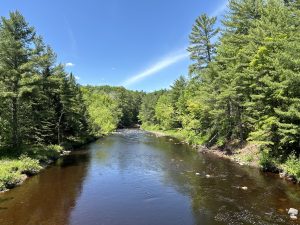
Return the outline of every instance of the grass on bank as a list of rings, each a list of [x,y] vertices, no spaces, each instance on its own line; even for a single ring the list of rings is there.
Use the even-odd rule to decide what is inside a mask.
[[[57,159],[63,151],[62,147],[58,145],[51,145],[47,146],[38,146],[27,148],[24,147],[19,149],[18,151],[13,151],[10,149],[4,149],[0,150],[0,192],[14,187],[23,181],[27,176],[31,176],[36,174],[43,168],[42,165],[47,164],[53,160]]]
[[[300,183],[300,157],[297,157],[295,153],[290,154],[287,158],[283,159],[277,159],[271,156],[268,151],[260,150],[259,146],[252,145],[247,143],[244,147],[237,147],[234,151],[233,155],[229,157],[240,162],[250,165],[259,165],[264,171],[279,172],[286,174],[286,176],[299,183]],[[140,127],[144,130],[173,137],[186,142],[192,145],[203,145],[205,142],[205,137],[199,137],[195,135],[192,135],[188,132],[184,130],[165,130],[160,127],[161,126],[155,125],[144,124]]]
[[[85,137],[69,138],[68,140],[60,145],[49,145],[23,146],[17,149],[5,148],[0,148],[0,192],[14,187],[21,183],[27,176],[31,176],[36,174],[44,167],[52,162],[56,160],[61,156],[65,149],[75,149],[96,139],[96,136],[87,136]]]
[[[155,133],[173,137],[181,141],[184,141],[192,145],[201,145],[205,142],[204,139],[205,138],[200,138],[199,136],[193,135],[189,132],[186,131],[182,129],[174,130],[166,130],[157,125],[147,124],[143,124],[141,127],[143,130],[153,132]]]

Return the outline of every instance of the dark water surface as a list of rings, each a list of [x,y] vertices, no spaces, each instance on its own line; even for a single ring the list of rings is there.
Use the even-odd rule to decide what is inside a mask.
[[[108,225],[188,225],[192,224],[207,225],[230,225],[255,224],[259,225],[278,224],[286,225],[291,224],[300,224],[299,221],[290,221],[285,208],[300,208],[300,188],[277,178],[273,175],[262,174],[258,170],[246,167],[241,167],[231,162],[207,155],[198,155],[185,145],[178,144],[176,140],[168,138],[157,138],[152,135],[136,130],[125,130],[111,136],[101,139],[85,148],[62,159],[55,165],[45,170],[40,174],[27,180],[22,186],[0,195],[0,225]],[[248,190],[237,189],[236,186],[247,186]],[[211,178],[206,178],[205,174],[210,174]]]

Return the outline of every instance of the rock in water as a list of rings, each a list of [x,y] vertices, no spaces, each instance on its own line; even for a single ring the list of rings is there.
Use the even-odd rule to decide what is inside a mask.
[[[290,219],[295,220],[297,220],[297,216],[292,214],[290,215]]]
[[[288,214],[291,215],[297,216],[298,214],[298,210],[294,208],[290,208],[288,211]]]
[[[280,178],[283,178],[287,175],[285,173],[279,173]]]
[[[240,188],[243,190],[248,190],[248,187],[244,186]]]
[[[206,178],[210,178],[212,176],[208,174],[207,173]]]
[[[201,173],[196,173],[195,175],[199,176],[200,174]]]

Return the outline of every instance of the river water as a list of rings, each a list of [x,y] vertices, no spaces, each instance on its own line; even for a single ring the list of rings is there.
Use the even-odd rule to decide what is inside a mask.
[[[262,173],[256,169],[237,165],[231,162],[206,154],[197,154],[188,146],[166,137],[158,138],[151,134],[137,130],[124,130],[113,135],[101,139],[61,159],[54,165],[26,181],[23,185],[8,192],[0,195],[0,225],[7,225],[146,225],[190,225],[194,224],[205,225],[231,225],[254,224],[259,225],[280,224],[284,225],[295,224],[300,224],[299,220],[291,222],[285,209],[293,207],[300,209],[300,187],[277,178],[275,175]],[[247,186],[248,190],[239,189],[238,186]]]

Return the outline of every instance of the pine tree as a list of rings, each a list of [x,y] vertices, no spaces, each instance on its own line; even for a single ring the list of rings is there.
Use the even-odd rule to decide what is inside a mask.
[[[9,110],[6,116],[10,117],[7,120],[9,128],[9,134],[11,142],[9,143],[14,148],[18,147],[22,142],[22,138],[23,130],[25,129],[24,124],[27,118],[23,113],[27,110],[27,106],[26,101],[28,101],[28,97],[34,88],[33,64],[30,62],[34,54],[34,49],[33,49],[35,37],[35,32],[33,28],[29,26],[22,15],[18,12],[12,12],[9,19],[2,17],[0,32],[0,82],[2,85],[3,92],[1,92],[2,97],[8,105],[7,109]]]
[[[190,45],[188,49],[190,53],[190,59],[196,62],[190,66],[190,74],[196,73],[203,68],[207,67],[207,66],[212,60],[215,54],[216,48],[216,44],[214,43],[214,39],[218,35],[219,29],[214,28],[216,21],[216,17],[210,17],[205,14],[203,14],[197,18],[193,27],[191,33],[189,37],[190,41]]]
[[[275,0],[270,0],[266,5],[264,14],[255,29],[251,30],[251,35],[257,37],[261,40],[256,47],[256,51],[249,66],[255,80],[253,85],[254,89],[251,97],[251,101],[247,109],[254,125],[254,130],[250,134],[250,140],[259,141],[265,148],[269,149],[274,156],[286,156],[292,151],[300,152],[300,138],[299,134],[300,128],[300,116],[299,112],[300,94],[298,86],[300,85],[299,72],[300,65],[299,60],[299,32],[300,30],[299,21],[289,9],[281,1]]]

